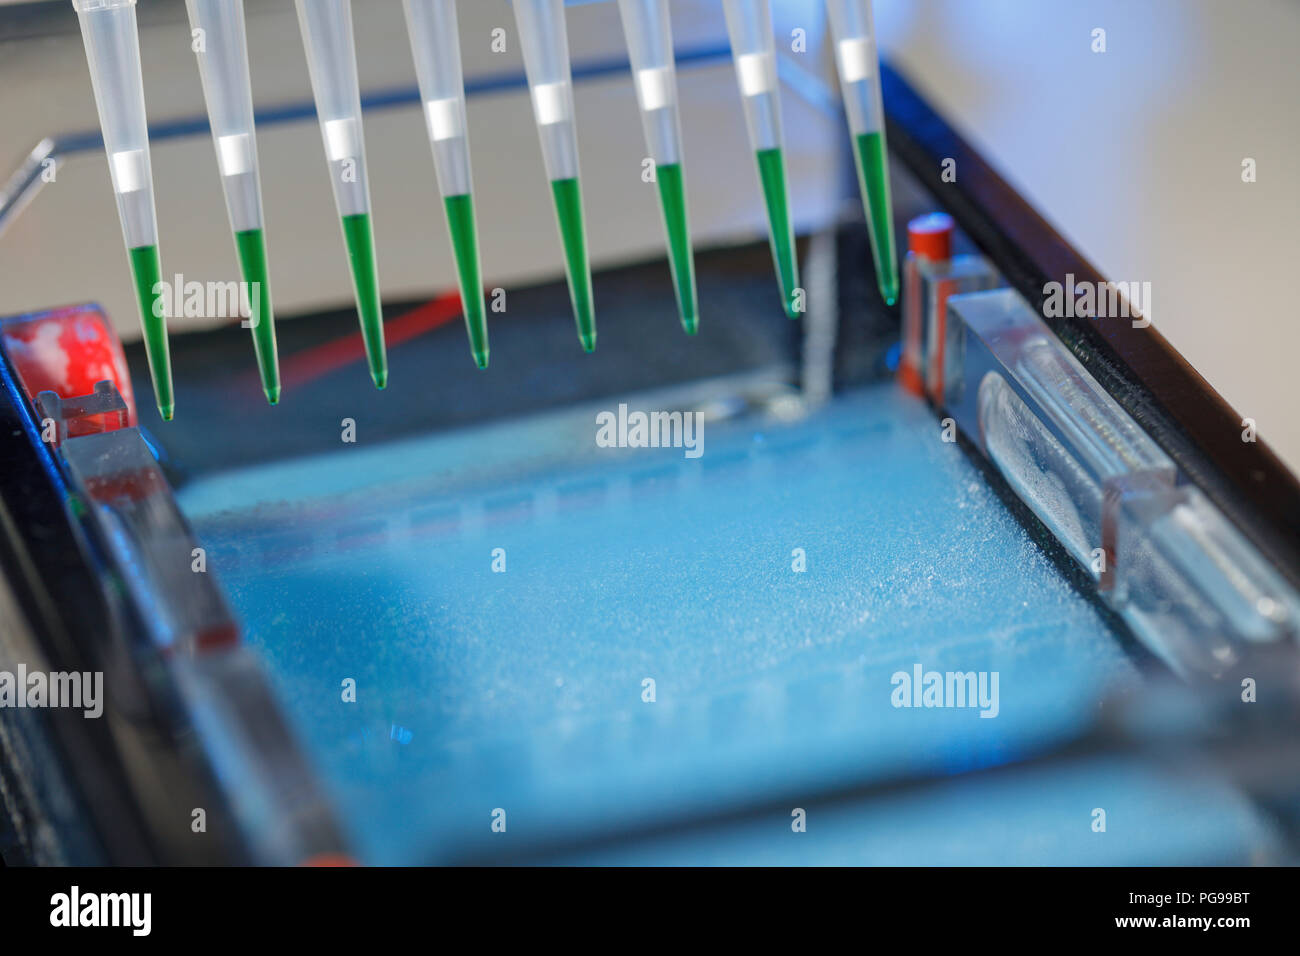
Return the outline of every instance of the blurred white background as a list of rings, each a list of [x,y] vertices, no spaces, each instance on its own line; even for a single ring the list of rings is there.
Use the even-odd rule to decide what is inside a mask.
[[[1300,259],[1300,5],[1288,0],[876,0],[880,44],[937,108],[1109,279],[1152,282],[1153,323],[1241,415],[1255,419],[1261,434],[1295,471],[1300,471],[1300,308],[1294,285]],[[1257,182],[1242,183],[1242,159],[1256,159]],[[1106,30],[1107,52],[1091,52],[1093,29]]]

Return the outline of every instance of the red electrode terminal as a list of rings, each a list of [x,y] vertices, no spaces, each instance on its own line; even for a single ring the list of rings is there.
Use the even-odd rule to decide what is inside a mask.
[[[925,323],[922,314],[922,283],[918,265],[923,262],[945,262],[951,258],[954,223],[952,218],[945,213],[933,212],[912,219],[908,224],[908,254],[904,263],[902,336],[899,378],[904,389],[920,398],[925,394]]]
[[[936,212],[916,217],[908,223],[908,250],[915,255],[933,261],[943,261],[951,258],[954,223],[953,219],[945,213]]]
[[[31,400],[44,390],[54,391],[63,400],[94,394],[96,382],[110,381],[126,403],[130,424],[135,424],[135,405],[126,359],[119,339],[101,310],[95,305],[83,305],[0,320],[0,339]],[[73,436],[105,430],[115,425],[90,419],[70,422],[69,434]]]

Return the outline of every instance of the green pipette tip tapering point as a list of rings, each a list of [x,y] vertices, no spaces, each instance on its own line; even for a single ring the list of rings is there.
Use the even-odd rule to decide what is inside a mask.
[[[158,296],[154,290],[161,287],[161,268],[157,245],[134,247],[128,251],[140,309],[146,353],[157,405],[164,421],[171,421],[174,411],[173,386],[165,316],[162,308],[155,309]]]
[[[800,317],[794,301],[799,282],[797,263],[789,214],[784,161],[781,149],[775,147],[757,151],[756,155],[769,223],[769,240],[781,290],[785,314],[792,319]]]
[[[258,291],[257,301],[250,303],[256,310],[256,320],[251,329],[255,352],[264,392],[270,405],[276,405],[281,391],[273,311],[271,300],[264,230],[256,228],[235,233],[236,246],[244,281],[249,285],[250,297],[255,283]]]
[[[698,303],[693,258],[686,212],[684,179],[680,163],[662,164],[657,168],[656,175],[669,245],[669,259],[681,321],[686,333],[693,336],[698,330]]]
[[[579,183],[576,178],[553,180],[551,186],[565,255],[567,279],[579,337],[585,351],[589,353],[595,350],[596,334],[591,278],[587,253]]]
[[[469,193],[444,197],[444,206],[457,269],[462,308],[474,361],[480,370],[487,368],[489,352],[487,324],[483,301],[481,274],[472,197]]]
[[[899,280],[887,153],[883,136],[878,131],[857,135],[855,152],[864,209],[867,219],[879,290],[885,303],[892,306],[898,299]]]
[[[381,389],[386,387],[388,376],[381,301],[379,294],[371,218],[369,212],[342,216],[343,229],[350,263],[360,322],[370,373],[376,388]]]

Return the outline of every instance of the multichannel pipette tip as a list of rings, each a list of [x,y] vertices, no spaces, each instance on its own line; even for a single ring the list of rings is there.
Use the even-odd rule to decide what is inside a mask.
[[[801,313],[794,239],[790,217],[782,143],[779,90],[770,6],[767,0],[724,0],[724,10],[749,138],[756,157],[769,225],[769,239],[786,315],[793,320]]]
[[[667,0],[618,0],[628,48],[629,60],[648,153],[654,168],[668,244],[669,261],[680,320],[688,336],[698,332],[698,308],[693,259],[686,208],[682,159],[682,147],[671,23]]]
[[[350,1],[342,0],[296,0],[316,108],[337,209],[340,216],[351,271],[360,326],[371,376],[377,389],[387,385],[388,374],[373,232]]]
[[[234,236],[243,280],[248,291],[249,323],[263,390],[272,405],[279,399],[280,383],[266,249],[243,6],[223,0],[187,0],[191,28],[208,36],[206,46],[199,51],[198,64],[229,218]]]
[[[558,0],[514,0],[513,5],[519,29],[520,42],[547,178],[550,183],[557,221],[564,251],[566,274],[578,334],[584,350],[591,353],[595,349],[596,333],[591,279],[582,209],[575,118],[563,3]]]
[[[488,367],[488,335],[474,207],[466,111],[456,9],[451,0],[405,0],[404,7],[421,97],[426,126],[456,266],[460,300],[473,360],[480,371]]]
[[[174,405],[165,312],[154,290],[160,287],[161,273],[146,115],[135,10],[133,5],[74,3],[82,33],[113,187],[137,296],[148,361],[157,405],[165,421],[171,419]]]
[[[846,117],[853,140],[855,160],[863,206],[867,221],[878,286],[883,300],[891,306],[897,301],[899,292],[899,272],[894,228],[878,56],[872,10],[869,0],[826,0]]]

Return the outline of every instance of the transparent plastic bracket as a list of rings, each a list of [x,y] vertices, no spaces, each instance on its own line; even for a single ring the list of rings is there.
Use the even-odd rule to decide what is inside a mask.
[[[1020,295],[1009,288],[955,296],[948,301],[948,370],[942,404],[960,428],[992,462],[1015,492],[1095,581],[1099,591],[1149,648],[1179,673],[1221,675],[1241,660],[1250,645],[1296,640],[1300,614],[1300,599],[1279,573],[1089,374]]]

